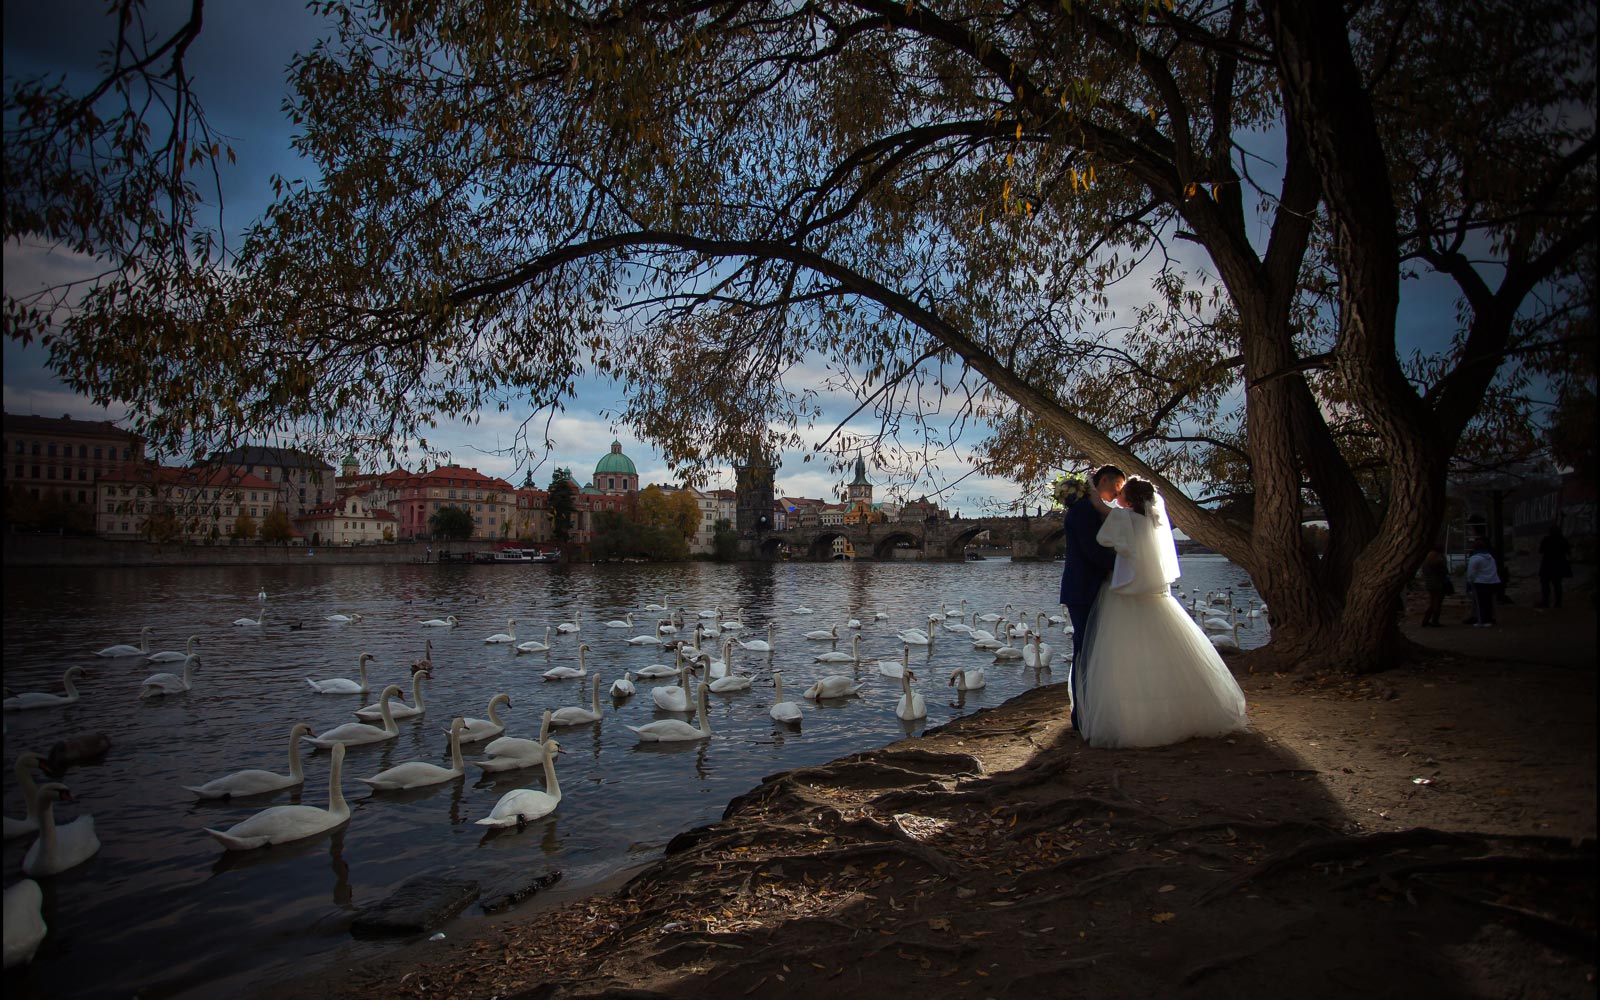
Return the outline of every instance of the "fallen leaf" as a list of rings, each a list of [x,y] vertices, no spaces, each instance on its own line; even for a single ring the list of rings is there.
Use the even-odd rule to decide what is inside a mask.
[[[1175,890],[1176,886],[1172,884],[1166,884],[1158,888],[1158,893],[1167,893]]]
[[[1151,921],[1158,923],[1165,923],[1174,919],[1176,915],[1172,912],[1161,912],[1151,915]]]

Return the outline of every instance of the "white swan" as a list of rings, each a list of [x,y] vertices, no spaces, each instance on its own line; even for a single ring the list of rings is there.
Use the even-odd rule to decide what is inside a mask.
[[[698,617],[704,619],[712,619],[720,617],[720,606],[710,610],[702,610],[698,612]]]
[[[233,620],[232,625],[240,627],[254,627],[263,626],[265,619],[265,610],[264,607],[257,618],[241,617]]]
[[[48,930],[42,916],[42,891],[38,883],[30,879],[23,879],[4,890],[3,899],[4,944],[3,951],[3,968],[8,969],[30,962]]]
[[[436,618],[422,621],[420,624],[425,627],[441,627],[452,628],[458,625],[458,620],[456,616],[452,615],[448,615],[444,618]]]
[[[804,638],[810,640],[825,640],[823,641],[836,640],[838,637],[838,626],[836,625],[824,630],[815,630],[804,633]]]
[[[554,681],[584,677],[587,673],[584,653],[591,648],[586,644],[581,644],[576,648],[580,665],[576,668],[564,666],[553,667],[543,672],[542,676],[545,681]]]
[[[5,711],[15,711],[63,706],[77,702],[79,697],[74,681],[85,672],[82,666],[72,666],[65,671],[62,680],[64,695],[45,692],[28,692],[5,698],[2,704]]]
[[[993,649],[994,658],[996,662],[1023,659],[1022,650],[1011,645],[1010,631],[1002,629],[1004,636],[1004,643]]]
[[[461,750],[460,734],[465,720],[459,716],[453,719],[449,735],[449,746],[452,765],[448,768],[425,761],[410,761],[388,768],[369,778],[356,779],[377,791],[392,790],[402,790],[442,783],[461,776],[465,773]]]
[[[902,646],[902,658],[898,661],[890,660],[880,660],[877,664],[877,671],[880,675],[898,679],[909,667],[910,646]]]
[[[875,612],[873,616],[874,620],[887,620],[890,616],[887,612]]]
[[[965,635],[970,637],[973,633],[972,627],[962,622],[958,621],[952,622],[948,621],[943,624],[944,630],[954,633]]]
[[[154,653],[145,658],[151,663],[164,662],[182,662],[186,656],[194,653],[194,646],[200,642],[199,636],[193,635],[188,637],[185,651],[181,653],[171,650]]]
[[[543,762],[546,790],[515,789],[504,794],[495,805],[488,816],[474,822],[479,825],[501,828],[516,826],[519,830],[526,824],[550,814],[558,807],[561,800],[561,793],[554,766],[554,757],[561,752],[558,741],[550,740],[545,744]]]
[[[967,600],[962,597],[959,607],[947,607],[944,611],[945,618],[965,618],[967,614]]]
[[[183,672],[181,676],[168,672],[157,673],[149,676],[141,683],[140,698],[145,698],[184,693],[192,689],[194,671],[199,662],[199,656],[191,654],[185,657]]]
[[[312,726],[298,722],[290,731],[288,748],[290,773],[286,775],[260,769],[245,769],[210,781],[200,786],[181,786],[203,800],[249,796],[282,790],[302,785],[304,778],[299,744],[302,737],[312,732]]]
[[[978,690],[986,687],[986,672],[981,668],[970,670],[958,669],[951,675],[950,686],[954,686],[960,691]]]
[[[508,693],[496,693],[489,701],[487,708],[488,720],[466,717],[462,737],[462,742],[478,742],[504,734],[505,727],[496,710],[498,705],[503,704],[508,708],[513,707]]]
[[[1036,669],[1049,667],[1053,661],[1055,653],[1050,644],[1043,642],[1041,636],[1037,633],[1033,633],[1027,638],[1031,638],[1031,643],[1025,639],[1022,651],[1022,657],[1025,665]]]
[[[95,655],[108,658],[114,658],[145,655],[149,653],[149,637],[153,630],[150,626],[146,626],[141,629],[139,645],[118,644],[96,651]]]
[[[392,715],[389,704],[390,699],[401,694],[399,686],[391,684],[384,689],[380,696],[379,705],[383,728],[364,723],[345,723],[306,741],[317,747],[326,748],[347,745],[362,745],[395,739],[399,732]]]
[[[766,639],[753,639],[748,642],[736,640],[741,649],[752,652],[773,652],[775,648],[774,639],[774,626],[769,622]]]
[[[863,628],[863,624],[859,618],[850,618],[845,624],[846,628],[859,629]]]
[[[631,628],[633,625],[632,615],[629,611],[623,620],[613,620],[606,623],[606,627],[611,628]]]
[[[485,644],[500,644],[513,643],[516,641],[515,630],[516,618],[508,618],[507,623],[508,632],[504,633],[497,633],[489,636],[484,639]]]
[[[1238,635],[1238,626],[1236,622],[1231,629],[1231,634],[1221,634],[1209,636],[1210,641],[1215,649],[1222,650],[1240,650]]]
[[[340,613],[325,616],[326,621],[337,623],[346,623],[359,622],[363,620],[363,616],[359,613],[347,615]]]
[[[656,721],[642,726],[627,726],[643,742],[679,742],[706,739],[712,735],[708,714],[708,687],[702,683],[699,688],[697,700],[696,725],[692,726],[680,720],[673,719]]]
[[[784,700],[781,671],[773,671],[773,676],[775,692],[774,696],[775,702],[769,710],[769,716],[775,721],[786,723],[795,724],[803,722],[803,711],[797,703]]]
[[[6,816],[3,820],[3,837],[7,840],[35,832],[38,828],[38,816],[36,796],[37,788],[33,780],[32,771],[40,766],[41,760],[37,754],[29,752],[19,754],[14,765],[15,775],[25,803],[25,815],[21,820]]]
[[[745,626],[742,620],[742,609],[737,609],[734,615],[730,620],[721,622],[721,629],[726,632],[736,632],[744,630]]]
[[[897,631],[897,636],[904,644],[911,645],[923,646],[932,644],[933,640],[931,633],[923,629],[913,628]],[[930,624],[939,619],[930,615]]]
[[[651,612],[665,611],[668,610],[669,605],[665,603],[650,603],[643,606],[643,610]],[[663,595],[663,602],[667,600],[666,595]]]
[[[831,663],[859,662],[860,658],[859,654],[860,636],[856,635],[852,639],[852,653],[846,653],[835,650],[820,654],[814,657],[814,662]]]
[[[577,633],[581,628],[578,612],[574,612],[573,619],[571,622],[564,622],[557,625],[557,631],[564,633]]]
[[[224,831],[207,828],[206,832],[214,837],[226,850],[249,850],[273,844],[286,843],[314,836],[342,825],[350,819],[350,810],[343,796],[341,784],[342,766],[346,750],[342,742],[333,745],[332,762],[329,779],[329,804],[327,809],[303,805],[280,805],[267,808]]]
[[[592,677],[591,696],[591,705],[588,709],[580,706],[569,706],[560,708],[554,711],[551,717],[551,725],[558,726],[584,725],[600,721],[602,717],[599,702],[600,675],[597,671]]]
[[[73,801],[66,785],[58,783],[48,783],[37,788],[36,797],[40,836],[28,850],[22,862],[22,872],[31,877],[54,875],[85,862],[98,851],[101,845],[94,828],[94,817],[85,813],[67,824],[57,827],[53,812],[55,801]]]
[[[423,698],[422,681],[433,678],[431,672],[424,670],[414,670],[412,674],[412,689],[413,703],[408,705],[403,702],[391,703],[390,708],[391,717],[397,720],[425,715],[425,706]],[[370,722],[381,720],[382,716],[381,704],[376,702],[358,710],[354,713],[359,720]]]
[[[688,679],[690,672],[689,665],[680,658],[679,676],[681,681],[678,685],[658,686],[652,690],[652,700],[658,708],[665,711],[680,712],[690,711]]]
[[[720,694],[731,693],[749,689],[754,681],[748,676],[730,673],[710,681],[709,687],[711,692]]]
[[[859,692],[866,686],[864,682],[857,682],[854,678],[842,675],[829,675],[811,685],[804,693],[804,697],[814,700],[859,696]]]
[[[550,721],[553,713],[548,709],[544,712],[538,739],[534,740],[523,738],[501,736],[488,743],[483,750],[491,759],[471,762],[487,773],[492,773],[518,769],[542,763],[546,754],[545,745],[549,737]]]
[[[793,614],[812,614],[815,612],[811,608],[803,606],[794,607],[791,612]]]
[[[732,672],[731,663],[731,650],[733,640],[726,640],[722,646],[722,659],[712,659],[707,656],[707,677],[714,680],[728,676]]]
[[[365,694],[370,692],[367,663],[375,658],[371,653],[361,653],[359,663],[360,682],[345,678],[336,678],[320,681],[307,677],[306,682],[317,694]]]
[[[633,696],[637,691],[633,681],[631,672],[625,671],[623,677],[614,681],[609,690],[610,696],[614,699],[620,699]]]
[[[520,643],[515,646],[518,654],[543,652],[547,653],[551,650],[550,639],[552,630],[547,625],[543,641],[531,640]]]
[[[915,674],[908,670],[902,674],[902,696],[896,705],[895,715],[902,720],[909,721],[925,718],[927,714],[927,710],[925,698],[911,688],[911,681],[915,679]]]
[[[662,641],[659,634],[654,635],[641,635],[623,640],[631,645],[641,646],[644,645],[660,645]]]

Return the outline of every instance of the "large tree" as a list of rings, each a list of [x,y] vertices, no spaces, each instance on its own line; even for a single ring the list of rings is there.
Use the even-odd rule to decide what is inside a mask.
[[[177,444],[263,423],[320,435],[398,441],[443,413],[559,401],[581,368],[617,374],[632,390],[623,417],[676,462],[694,464],[792,446],[817,412],[812,394],[782,376],[820,354],[895,429],[931,389],[989,424],[988,465],[1039,483],[1063,461],[1111,461],[1156,480],[1181,528],[1245,567],[1274,611],[1274,648],[1286,659],[1364,669],[1386,663],[1396,641],[1393,600],[1438,528],[1447,460],[1486,423],[1514,429],[1518,359],[1563,348],[1564,323],[1593,282],[1578,266],[1595,241],[1594,10],[1579,4],[1392,0],[1359,5],[1257,3],[903,3],[896,0],[628,0],[602,5],[327,2],[332,36],[293,65],[291,114],[319,181],[286,187],[235,260],[144,292],[138,272],[117,271],[52,336],[54,363],[80,391],[133,402],[155,440]],[[1401,279],[1412,274],[1452,283],[1458,311],[1412,354],[1398,339]],[[46,186],[24,192],[24,231],[64,241],[78,235]],[[1309,502],[1331,525],[1326,555],[1305,546],[1299,523]],[[44,322],[13,302],[6,314],[14,337]],[[227,406],[193,387],[227,371]]]
[[[431,537],[449,540],[465,540],[471,538],[475,529],[474,521],[470,513],[462,507],[454,505],[444,505],[430,515],[428,523]]]

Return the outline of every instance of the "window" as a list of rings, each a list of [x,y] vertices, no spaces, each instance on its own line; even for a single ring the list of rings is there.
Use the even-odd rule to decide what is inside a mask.
[[[94,449],[94,458],[98,460],[103,458],[103,450],[102,446],[96,446]]]
[[[77,498],[79,503],[85,503],[87,499],[86,491],[79,489]]]
[[[88,447],[85,445],[79,445],[78,458],[87,458]]]
[[[47,471],[46,478],[51,480],[55,479],[56,470],[54,466],[48,466]]]
[[[88,477],[88,470],[81,467],[78,470],[78,481],[87,481]]]
[[[122,450],[122,457],[125,461],[131,459],[131,449],[124,447]]]
[[[31,454],[36,457],[40,455],[40,444],[37,442],[32,442],[31,449]]]
[[[56,457],[57,453],[57,446],[53,443],[47,444],[47,453],[48,457]]]
[[[14,466],[14,474],[17,478],[21,478],[24,473],[24,467],[21,463]]]
[[[24,443],[20,440],[15,441],[15,452],[17,455],[21,455],[25,453],[25,448]]]

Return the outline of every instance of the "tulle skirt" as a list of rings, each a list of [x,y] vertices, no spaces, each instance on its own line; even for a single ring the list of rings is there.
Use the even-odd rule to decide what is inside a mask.
[[[1206,635],[1170,594],[1128,595],[1103,588],[1089,618],[1087,645],[1079,659],[1084,675],[1074,688],[1081,702],[1076,707],[1082,737],[1095,747],[1142,747],[1166,745],[1201,736],[1215,736],[1247,727],[1245,696]]]

